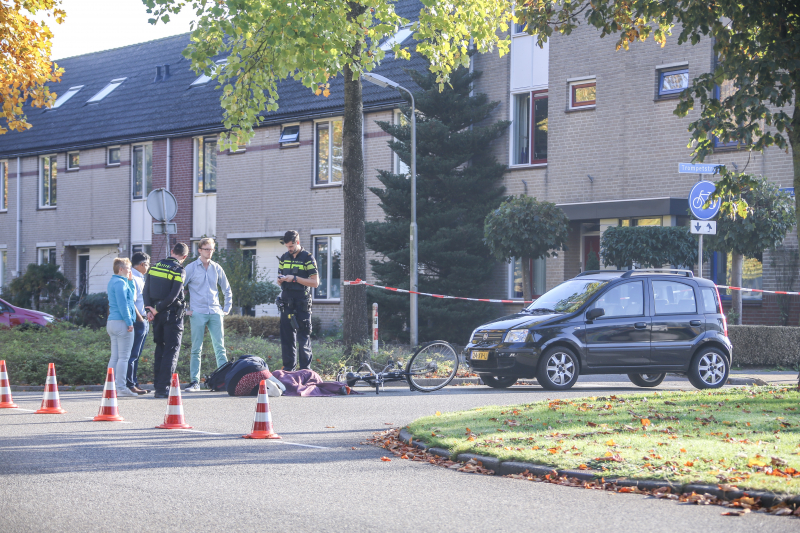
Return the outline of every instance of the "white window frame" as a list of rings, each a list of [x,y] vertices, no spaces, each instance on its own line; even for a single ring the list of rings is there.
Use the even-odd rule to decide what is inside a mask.
[[[119,145],[107,146],[106,161],[106,166],[119,166],[121,163],[121,146]],[[119,158],[117,162],[112,162],[110,157],[111,151],[115,149],[119,151]]]
[[[219,138],[215,135],[208,135],[204,136],[198,136],[193,138],[194,151],[193,158],[193,195],[198,196],[216,194],[217,190],[216,184],[218,175],[218,159],[216,159],[214,180],[215,186],[213,190],[205,190],[205,176],[203,176],[203,190],[201,193],[198,188],[199,180],[199,163],[200,153],[204,154],[205,143],[213,139],[215,147],[215,157],[219,155]]]
[[[508,272],[507,295],[507,299],[517,300],[521,302],[524,300],[524,296],[520,297],[515,296],[514,285],[515,282],[514,275],[515,264],[518,258],[512,258],[507,266]],[[545,259],[535,260],[532,261],[532,275],[535,279],[536,275],[535,269],[537,262],[545,269],[543,280],[545,284],[547,283],[546,276],[546,258]],[[545,285],[544,290],[539,293],[533,292],[533,296],[544,294],[547,290]],[[532,286],[532,290],[536,289]],[[532,283],[536,280],[534,279]]]
[[[280,128],[279,138],[278,142],[281,148],[287,147],[298,146],[300,145],[300,122],[295,122],[291,123],[282,124]],[[284,130],[289,127],[294,127],[294,126],[298,127],[298,136],[296,141],[286,142],[282,141]]]
[[[47,251],[48,259],[47,265],[50,263],[49,258],[51,251],[54,256],[54,262],[58,265],[57,258],[57,248],[53,246],[49,246],[45,247],[37,247],[37,265],[47,264],[43,262],[43,252]]]
[[[67,152],[66,167],[67,166],[66,170],[69,171],[79,170],[79,156],[80,152],[78,151],[69,151],[71,152]],[[78,157],[78,165],[76,166],[71,166],[70,163],[70,159],[72,155],[76,155],[77,153]]]
[[[55,209],[57,206],[57,154],[39,156],[38,161],[38,190],[39,206],[38,204],[39,209]],[[43,201],[44,175],[44,160],[48,160],[48,163],[52,170],[52,161],[55,161],[56,173],[56,188],[55,203],[51,204],[49,203],[45,204]],[[51,174],[50,179],[50,186],[49,190],[52,190],[52,184],[53,180]]]
[[[410,167],[401,161],[397,153],[392,152],[393,156],[393,173],[398,174],[405,174],[410,177]],[[403,125],[405,118],[400,109],[395,109],[393,113],[393,121],[395,126],[399,126]]]
[[[124,77],[120,78],[113,79],[102,89],[88,100],[86,104],[98,102],[102,100],[109,94],[112,92],[128,78]]]
[[[567,79],[568,87],[568,96],[567,94],[568,108],[571,111],[575,111],[593,109],[597,108],[596,107],[597,96],[594,104],[579,105],[574,105],[573,96],[573,87],[580,85],[584,85],[592,83],[595,85],[595,92],[597,88],[596,76],[585,76],[587,77],[573,78]]]
[[[327,123],[329,132],[328,141],[328,147],[329,161],[332,160],[333,140],[333,123],[338,122],[343,123],[343,117],[332,117],[330,118],[314,120],[313,127],[313,164],[312,187],[316,188],[337,187],[341,187],[343,180],[338,182],[332,182],[333,165],[329,163],[328,172],[328,183],[318,183],[317,178],[318,174],[317,169],[318,164],[317,137],[317,128],[319,124]]]
[[[82,89],[85,85],[80,85],[71,87],[64,93],[56,99],[51,109],[56,109],[60,107],[69,100]]]
[[[132,199],[138,200],[145,199],[152,189],[152,172],[153,168],[152,153],[152,142],[145,143],[140,143],[131,146],[131,189]],[[147,192],[146,179],[146,172],[142,177],[142,195],[137,197],[134,186],[135,182],[134,169],[135,171],[135,153],[138,148],[143,149],[143,155],[144,167],[146,170],[146,164],[147,160],[146,155],[149,150],[150,154],[151,189]]]
[[[216,61],[214,66],[212,66],[212,72],[211,76],[204,75],[206,73],[201,73],[199,77],[189,85],[191,87],[201,86],[206,84],[213,79],[213,77],[216,73],[220,65],[224,65],[227,63],[227,59],[222,59]]]
[[[318,270],[320,262],[316,255],[316,249],[317,239],[322,238],[328,238],[328,252],[327,269],[325,273],[325,278],[328,282],[328,294],[331,294],[331,281],[332,261],[330,260],[331,254],[331,238],[339,238],[339,244],[340,258],[342,250],[341,234],[321,234],[312,236],[312,253],[317,263]],[[337,298],[331,298],[329,297],[323,298],[316,296],[316,289],[314,289],[313,296],[314,300],[329,302],[338,302],[341,300],[341,296]],[[320,281],[324,278],[319,271],[318,274]],[[340,262],[340,277],[342,274],[342,265]],[[340,295],[341,293],[341,285],[340,287]]]
[[[0,212],[7,212],[8,208],[8,160],[0,160]]]

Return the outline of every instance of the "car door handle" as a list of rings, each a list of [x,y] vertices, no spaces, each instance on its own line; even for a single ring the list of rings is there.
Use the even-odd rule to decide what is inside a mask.
[[[644,322],[638,322],[634,324],[635,329],[645,329],[647,326],[648,325]]]
[[[702,324],[701,320],[690,320],[690,325],[693,326],[699,326]]]

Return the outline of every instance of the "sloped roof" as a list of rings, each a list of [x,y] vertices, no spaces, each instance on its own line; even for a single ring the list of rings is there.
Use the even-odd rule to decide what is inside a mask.
[[[50,87],[60,96],[73,86],[84,85],[81,90],[57,109],[46,110],[26,106],[25,111],[32,128],[23,132],[10,131],[0,137],[0,158],[36,154],[196,133],[222,130],[222,112],[216,80],[191,88],[198,75],[190,69],[190,62],[180,54],[189,43],[190,33],[139,44],[62,59],[56,62],[64,71],[61,82]],[[306,118],[341,114],[344,108],[343,79],[341,75],[331,80],[330,97],[318,96],[297,81],[290,79],[279,82],[279,110],[264,115],[266,125]],[[404,69],[424,70],[428,67],[425,59],[413,52],[411,60],[395,60],[390,53],[374,72],[390,78],[413,91],[419,89]],[[363,82],[364,109],[386,108],[402,100],[396,91]],[[416,19],[421,7],[419,0],[399,0],[396,11],[406,18]],[[88,100],[114,79],[127,78],[124,82],[99,102],[88,104]],[[165,81],[154,82],[157,65],[169,64],[170,77]]]

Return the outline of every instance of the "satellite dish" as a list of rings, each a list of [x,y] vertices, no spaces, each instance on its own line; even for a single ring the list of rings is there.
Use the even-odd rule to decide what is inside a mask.
[[[157,188],[147,195],[146,205],[149,213],[156,221],[167,222],[173,219],[177,213],[177,202],[175,196],[170,192],[163,188]]]

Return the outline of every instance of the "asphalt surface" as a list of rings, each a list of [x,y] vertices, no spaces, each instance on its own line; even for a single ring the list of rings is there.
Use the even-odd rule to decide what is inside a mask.
[[[239,438],[250,431],[256,398],[232,398],[223,393],[183,393],[185,417],[195,431],[158,430],[167,402],[149,397],[118,400],[125,423],[93,422],[101,398],[98,392],[60,393],[65,415],[35,415],[42,393],[14,392],[18,410],[0,409],[0,532],[188,530],[351,531],[595,531],[798,531],[800,520],[754,513],[739,517],[721,516],[722,507],[689,505],[634,495],[595,491],[470,474],[394,458],[391,462],[381,462],[384,450],[362,444],[373,432],[404,425],[421,416],[485,405],[521,403],[549,398],[644,392],[616,376],[588,376],[566,393],[553,393],[534,386],[516,386],[502,392],[482,386],[453,387],[431,394],[413,393],[403,387],[389,387],[379,395],[360,387],[361,395],[326,398],[272,398],[271,409],[279,441],[251,440]],[[687,381],[670,377],[657,390],[690,389]],[[795,373],[771,373],[767,381],[793,383]]]

